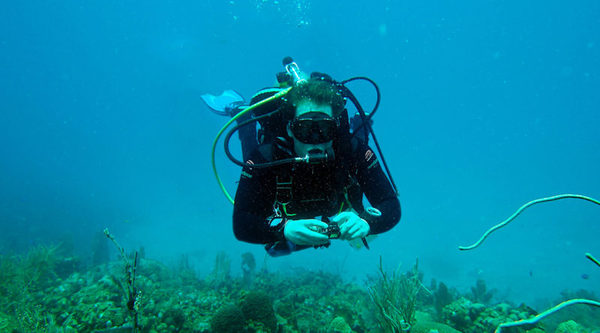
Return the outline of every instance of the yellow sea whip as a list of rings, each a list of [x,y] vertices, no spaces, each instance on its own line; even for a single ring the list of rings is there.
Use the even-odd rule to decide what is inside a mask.
[[[549,197],[537,199],[529,202],[519,208],[515,213],[505,220],[487,230],[480,238],[477,242],[469,246],[459,246],[459,250],[470,250],[477,247],[493,232],[505,226],[516,218],[522,211],[531,206],[539,203],[569,198],[580,199],[589,201],[598,205],[600,205],[600,201],[593,198],[577,194],[562,194]],[[527,325],[534,325],[540,320],[568,306],[576,304],[581,304],[600,307],[600,302],[586,299],[572,299],[560,303],[557,305],[535,316],[528,319],[502,323],[495,329],[494,333],[501,333],[503,328],[513,327]],[[600,261],[589,253],[585,253],[585,256],[594,263],[600,267]]]
[[[554,201],[556,200],[570,198],[586,200],[596,204],[600,206],[600,201],[590,197],[582,195],[576,194],[562,194],[549,197],[537,199],[529,202],[520,207],[517,211],[508,218],[502,222],[492,227],[485,232],[480,238],[477,242],[469,246],[459,246],[459,250],[469,250],[473,249],[477,247],[493,232],[505,226],[516,218],[522,211],[531,206],[543,202]]]

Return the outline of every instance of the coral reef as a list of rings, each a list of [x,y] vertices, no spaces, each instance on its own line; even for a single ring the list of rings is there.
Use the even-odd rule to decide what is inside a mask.
[[[544,320],[545,328],[552,330],[556,330],[561,323],[573,320],[579,324],[589,327],[599,326],[600,324],[597,318],[600,318],[600,308],[580,305],[573,305],[575,306],[568,307],[556,313]],[[556,299],[547,301],[541,308],[549,308],[554,305],[558,304],[571,299],[584,299],[599,300],[595,293],[585,290],[564,290],[560,292],[560,297]]]
[[[327,333],[351,333],[352,331],[351,327],[349,326],[343,317],[335,317],[331,322],[327,330]]]
[[[245,320],[244,315],[241,309],[236,305],[230,304],[226,304],[220,308],[210,320],[210,326],[212,330],[216,333],[234,333],[243,332],[245,325]]]
[[[273,307],[273,303],[270,297],[264,291],[251,291],[242,295],[240,302],[240,306],[246,319],[257,325],[264,327],[264,330],[268,332],[276,332],[277,328],[277,321]]]
[[[443,308],[454,301],[456,297],[455,296],[456,291],[451,292],[446,285],[442,281],[437,285],[437,289],[433,284],[433,305],[439,318],[441,318],[443,313]]]
[[[493,332],[498,325],[508,321],[514,321],[528,318],[535,315],[535,311],[523,305],[517,308],[514,308],[507,304],[503,303],[489,307],[480,303],[472,302],[464,297],[462,297],[447,306],[443,310],[443,316],[446,323],[458,330],[465,333],[488,332]]]
[[[459,333],[461,332],[449,326],[444,324],[435,322],[424,321],[422,322],[417,322],[411,329],[410,333],[431,333],[435,332],[440,333]]]
[[[364,286],[346,282],[337,274],[300,268],[285,272],[268,273],[265,268],[253,274],[252,290],[247,289],[243,276],[232,275],[228,268],[229,258],[226,253],[218,253],[212,273],[202,277],[197,276],[186,260],[176,268],[170,268],[157,261],[147,258],[138,259],[136,285],[141,295],[138,312],[138,330],[144,333],[167,332],[248,332],[294,333],[305,332],[336,333],[394,332],[392,328],[381,325],[380,310],[381,303],[377,304]],[[35,247],[28,254],[20,256],[0,256],[0,332],[132,332],[136,325],[128,305],[127,284],[122,261],[113,261],[81,270],[80,266],[64,278],[57,274],[60,265],[55,264],[66,260],[52,247]],[[421,283],[422,278],[415,267],[406,273],[385,275],[386,284],[382,284],[383,277],[370,281],[370,289],[386,287],[378,291],[390,297],[408,296],[412,312],[411,333],[492,332],[500,323],[531,317],[536,313],[526,306],[515,307],[503,303],[492,306],[468,300],[472,293],[460,297],[455,290],[439,282],[432,286],[433,293],[425,297],[414,296],[425,290]],[[585,310],[569,318],[570,310],[556,316],[562,320],[553,325],[544,322],[545,332],[590,332],[598,328],[597,313]],[[392,279],[400,279],[404,284],[393,285]],[[542,331],[533,327],[527,327],[530,333]],[[436,314],[439,310],[443,314],[440,320]],[[405,320],[397,312],[399,320]]]
[[[470,298],[473,302],[485,304],[489,304],[496,290],[488,290],[484,279],[477,279],[475,286],[471,287],[471,296]]]
[[[587,330],[586,330],[580,325],[574,321],[573,320],[569,320],[558,325],[557,330],[556,328],[555,333],[587,333]]]

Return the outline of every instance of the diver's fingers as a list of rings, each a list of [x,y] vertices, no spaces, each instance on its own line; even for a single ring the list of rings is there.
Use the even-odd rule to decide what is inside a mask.
[[[341,238],[347,240],[351,240],[363,237],[367,235],[370,229],[368,222],[362,219],[358,218],[357,219],[353,219],[342,226],[345,226],[344,231],[342,231],[342,227],[340,227]]]
[[[327,228],[327,224],[321,221],[317,220],[303,220],[305,228],[300,229],[298,235],[302,242],[306,245],[317,245],[322,244],[327,242],[329,238],[325,235],[319,232],[315,231],[315,230]]]
[[[340,232],[342,235],[346,235],[344,234],[348,233],[348,229],[350,229],[353,224],[352,221],[348,221],[348,222],[341,224],[339,228],[340,228]]]
[[[341,239],[348,240],[354,239],[357,235],[360,230],[360,225],[356,225],[358,224],[354,221],[344,224],[349,226],[343,231],[340,229]]]
[[[300,240],[302,241],[303,245],[317,245],[327,243],[329,239],[326,235],[311,230],[307,230],[299,235]]]
[[[318,232],[319,228],[326,228],[327,224],[321,221],[310,219],[303,219],[299,220],[289,220],[284,228],[284,237],[288,240],[298,245],[316,245],[323,244],[328,242],[328,237]]]
[[[328,224],[322,221],[314,219],[309,219],[311,220],[304,220],[304,226],[305,226],[309,229],[313,230],[316,228],[327,228],[328,226]]]
[[[362,227],[360,223],[353,223],[351,227],[348,231],[348,235],[352,238],[356,236],[356,234],[360,231]]]
[[[340,238],[346,240],[350,239],[353,233],[352,230],[356,228],[356,221],[352,219],[348,221],[340,226]]]
[[[300,231],[299,232],[298,234],[304,238],[310,238],[325,239],[329,238],[327,236],[319,232],[311,230],[312,229],[304,229]]]
[[[354,213],[350,212],[342,212],[331,218],[331,221],[336,223],[341,224],[347,221],[353,216],[355,215]]]

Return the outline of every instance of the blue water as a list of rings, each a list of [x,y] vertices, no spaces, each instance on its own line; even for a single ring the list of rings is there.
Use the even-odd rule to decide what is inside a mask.
[[[600,257],[600,206],[572,199],[534,206],[471,252],[459,252],[456,247],[473,243],[486,229],[510,216],[520,205],[537,198],[562,193],[578,193],[600,198],[600,2],[589,0],[567,4],[562,1],[353,1],[110,1],[10,1],[0,12],[0,248],[1,253],[21,252],[36,244],[74,238],[78,252],[85,257],[95,234],[107,226],[125,248],[145,247],[148,256],[168,261],[190,252],[192,263],[201,274],[210,270],[215,253],[224,249],[234,258],[233,267],[238,268],[241,253],[250,251],[263,258],[262,247],[238,242],[231,231],[232,208],[217,186],[210,165],[210,146],[225,119],[207,111],[199,95],[234,88],[248,98],[256,90],[274,84],[283,56],[291,55],[305,71],[323,71],[340,80],[361,74],[376,80],[383,95],[374,128],[400,191],[403,216],[400,225],[372,242],[370,251],[356,251],[339,241],[328,250],[309,250],[292,256],[264,261],[271,270],[300,266],[333,270],[362,283],[364,276],[375,272],[380,254],[389,269],[402,265],[407,271],[417,258],[426,280],[435,278],[466,292],[479,277],[498,290],[498,297],[532,304],[542,299],[556,299],[562,290],[583,288],[600,293],[600,269],[583,256],[586,251]],[[229,192],[234,193],[240,169],[228,162],[219,145],[216,163]],[[357,83],[352,87],[367,109],[373,105],[374,94],[368,85]]]

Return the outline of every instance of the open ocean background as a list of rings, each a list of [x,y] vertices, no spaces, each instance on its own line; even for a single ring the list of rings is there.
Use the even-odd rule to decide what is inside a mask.
[[[600,269],[584,257],[585,251],[600,257],[600,206],[573,199],[535,205],[472,252],[458,252],[458,245],[472,245],[486,229],[510,216],[520,206],[533,199],[563,193],[579,193],[600,199],[600,2],[596,1],[361,1],[244,0],[222,1],[32,1],[6,1],[0,11],[0,254],[21,253],[35,245],[74,240],[78,255],[89,258],[94,238],[107,226],[126,249],[145,248],[148,257],[174,263],[184,253],[201,276],[211,271],[216,252],[227,251],[238,274],[242,253],[250,251],[272,271],[299,267],[336,272],[359,283],[377,270],[380,255],[387,268],[411,269],[417,257],[426,282],[433,278],[465,292],[480,278],[497,291],[495,298],[534,305],[558,298],[561,291],[583,289],[600,293]],[[208,111],[199,95],[233,88],[248,98],[257,90],[274,84],[283,56],[293,56],[302,70],[327,72],[338,80],[365,75],[378,82],[383,97],[373,125],[399,190],[403,214],[400,224],[371,243],[371,251],[357,251],[338,240],[327,250],[306,250],[288,257],[264,259],[263,247],[238,242],[232,234],[232,207],[221,193],[210,167],[210,150],[213,139],[226,120]],[[217,165],[229,191],[234,194],[240,169],[228,161],[219,143]],[[351,86],[367,110],[373,106],[375,96],[369,84],[356,83]]]

